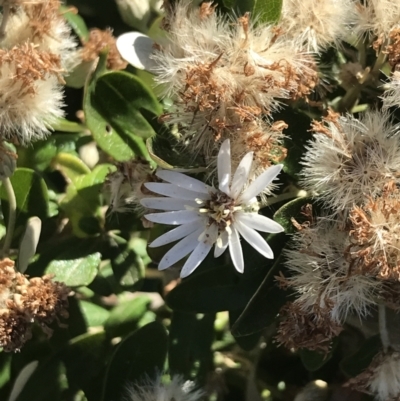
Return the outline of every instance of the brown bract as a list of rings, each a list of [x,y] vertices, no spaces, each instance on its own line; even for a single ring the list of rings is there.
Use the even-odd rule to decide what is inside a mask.
[[[79,53],[83,61],[92,61],[98,58],[100,53],[105,50],[108,50],[107,61],[107,68],[113,70],[120,70],[125,69],[128,63],[121,58],[116,46],[116,40],[112,33],[111,29],[102,30],[98,29],[91,29],[89,39]]]
[[[299,302],[293,302],[285,305],[280,311],[281,321],[279,325],[276,340],[281,344],[290,349],[297,350],[301,348],[318,351],[324,353],[329,353],[332,339],[340,334],[343,327],[330,318],[330,307],[320,308],[317,304],[311,311],[303,309]]]
[[[62,283],[52,281],[50,276],[37,277],[29,279],[24,275],[15,271],[14,266],[14,262],[9,259],[5,259],[0,262],[0,345],[6,352],[19,351],[26,341],[30,339],[32,334],[32,327],[35,322],[39,324],[47,335],[52,335],[52,330],[47,326],[54,321],[59,322],[59,318],[67,318],[68,314],[67,310],[69,289]]]

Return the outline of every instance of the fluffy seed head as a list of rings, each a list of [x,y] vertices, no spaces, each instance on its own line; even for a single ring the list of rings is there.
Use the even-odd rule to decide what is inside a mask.
[[[162,383],[161,376],[158,376],[155,381],[148,381],[139,385],[128,387],[128,393],[124,400],[128,401],[172,401],[170,400],[179,401],[199,401],[204,394],[202,390],[194,389],[194,382],[186,381],[180,376],[174,375],[169,383]]]
[[[388,113],[371,111],[366,113],[358,120],[351,116],[342,117],[332,112],[320,122],[315,120],[311,128],[314,133],[314,139],[308,146],[303,159],[302,182],[307,189],[318,194],[325,204],[337,212],[343,211],[347,212],[354,204],[362,204],[368,196],[373,197],[381,193],[386,183],[392,180],[398,183],[398,171],[400,171],[400,145],[397,126],[391,125]]]
[[[61,69],[59,57],[53,54],[39,51],[31,44],[24,45],[7,50],[0,49],[0,86],[1,90],[0,103],[0,124],[2,128],[1,134],[3,138],[26,144],[38,139],[43,139],[49,132],[49,128],[56,119],[62,117],[62,95],[60,81],[62,81],[60,74]]]
[[[307,55],[296,50],[292,41],[287,41],[275,27],[267,25],[253,26],[247,14],[234,21],[229,21],[220,16],[207,2],[198,9],[193,9],[183,2],[179,2],[167,19],[167,39],[160,42],[152,56],[157,66],[154,70],[157,83],[162,84],[163,95],[174,98],[175,106],[165,118],[169,118],[168,122],[177,123],[183,140],[196,152],[201,151],[207,154],[209,149],[215,149],[215,143],[228,138],[234,142],[236,138],[244,136],[244,142],[248,132],[253,133],[261,124],[262,115],[267,115],[279,107],[280,99],[296,99],[307,96],[314,88],[318,79],[313,60]],[[240,157],[248,150],[244,150]]]
[[[346,386],[362,392],[371,393],[380,401],[395,401],[399,399],[400,395],[400,353],[394,351],[390,351],[387,353],[381,352],[376,355],[367,369],[357,376],[349,380],[345,385]]]
[[[355,1],[349,0],[327,0],[323,1],[313,0],[284,0],[283,4],[281,18],[279,25],[287,36],[296,43],[297,47],[308,51],[317,52],[326,48],[332,44],[338,45],[341,40],[350,33],[349,25],[353,24],[357,17]]]
[[[334,223],[320,217],[311,227],[304,228],[293,236],[290,249],[285,252],[287,266],[291,272],[291,276],[287,278],[286,284],[295,290],[298,296],[296,301],[300,304],[304,311],[312,312],[316,306],[321,310],[330,310],[331,319],[340,323],[344,321],[349,312],[353,312],[364,317],[368,312],[369,306],[375,304],[375,299],[381,287],[380,283],[370,276],[354,274],[351,270],[351,264],[347,257],[346,252],[350,244],[347,232],[339,230]]]

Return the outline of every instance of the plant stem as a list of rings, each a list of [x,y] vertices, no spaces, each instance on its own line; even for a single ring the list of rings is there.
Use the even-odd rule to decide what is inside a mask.
[[[3,189],[5,189],[7,197],[9,204],[9,216],[6,234],[3,246],[1,253],[1,257],[4,258],[8,255],[10,248],[13,236],[15,226],[16,218],[16,211],[17,207],[15,193],[11,183],[10,178],[6,178],[2,180]]]
[[[378,308],[379,316],[379,330],[382,344],[385,352],[387,351],[390,345],[390,343],[389,334],[387,330],[386,319],[386,309],[385,305],[379,304],[379,310]]]
[[[309,195],[306,191],[296,189],[296,190],[285,193],[282,194],[270,199],[267,204],[266,206],[270,206],[277,203],[281,202],[285,200],[303,197],[305,197]]]
[[[7,1],[5,1],[3,5],[3,16],[0,27],[0,39],[4,38],[6,34],[6,28],[10,13],[11,7],[10,3]]]

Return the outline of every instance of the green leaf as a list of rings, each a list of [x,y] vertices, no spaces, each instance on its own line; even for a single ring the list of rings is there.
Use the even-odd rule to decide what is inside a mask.
[[[282,0],[254,0],[253,10],[252,11],[254,15],[258,22],[265,23],[277,23],[280,18],[282,7]]]
[[[382,348],[381,340],[379,335],[375,335],[367,339],[355,353],[343,359],[340,364],[341,369],[347,376],[351,377],[355,377],[368,367],[372,361],[374,357]]]
[[[36,142],[27,148],[21,147],[18,148],[18,165],[21,167],[26,167],[40,171],[46,170],[51,164],[51,162],[56,155],[61,152],[77,155],[76,150],[76,142],[81,136],[77,134],[54,134],[45,140]]]
[[[113,254],[111,258],[111,264],[115,278],[122,287],[129,287],[131,291],[134,285],[144,278],[145,272],[145,267],[142,259],[135,250],[135,246],[139,243],[133,239],[126,244],[120,244],[113,249]]]
[[[16,227],[24,228],[29,218],[35,216],[39,217],[43,222],[48,216],[48,196],[47,187],[44,181],[39,174],[32,170],[25,168],[18,168],[10,179],[14,190],[17,204],[16,221]],[[9,207],[6,193],[2,186],[0,189],[0,195],[2,206],[2,211],[5,217],[5,220],[8,221],[8,209]],[[22,230],[17,230],[16,235],[20,234]]]
[[[68,379],[69,387],[82,389],[89,400],[99,400],[101,396],[101,386],[98,384],[103,380],[103,376],[109,351],[111,347],[105,333],[102,331],[95,333],[86,333],[80,336],[73,338],[69,343],[61,352],[61,358],[65,365],[66,369],[66,374]]]
[[[85,320],[88,327],[102,326],[110,316],[110,312],[106,309],[100,306],[88,301],[81,300],[79,303],[79,307]]]
[[[300,349],[299,353],[302,362],[305,368],[310,372],[314,372],[318,370],[328,362],[332,357],[334,351],[338,343],[338,338],[334,338],[332,344],[330,351],[327,354],[311,350],[305,349]]]
[[[61,6],[60,9],[62,14],[75,33],[80,39],[82,43],[88,42],[89,37],[89,32],[87,27],[82,17],[77,14],[71,6]]]
[[[95,71],[85,88],[84,107],[87,125],[91,131],[98,145],[106,152],[119,161],[127,161],[136,155],[147,156],[146,146],[142,139],[154,135],[154,131],[148,121],[154,118],[162,112],[162,108],[150,90],[137,78],[129,73],[121,72],[106,73],[106,55],[103,54]]]
[[[170,329],[168,362],[169,360],[169,368],[172,374],[178,374],[191,379],[195,377],[197,381],[206,375],[212,365],[212,360],[213,356],[211,350],[212,343],[214,339],[214,328],[215,314],[192,314],[174,311],[172,316]]]
[[[137,327],[139,321],[148,310],[151,301],[148,296],[141,296],[130,301],[123,302],[112,310],[109,317],[104,324],[104,329],[109,337],[113,337],[122,336],[135,330]]]
[[[111,165],[103,164],[96,167],[91,173],[84,175],[79,175],[74,178],[68,186],[65,196],[60,205],[70,219],[75,235],[83,237],[97,233],[90,231],[91,225],[87,226],[88,220],[95,219],[100,216],[101,196],[101,190],[105,179],[107,175],[113,168]],[[89,229],[84,228],[89,227]]]
[[[250,335],[256,333],[272,324],[275,320],[278,313],[281,308],[288,300],[287,293],[278,287],[275,282],[275,277],[283,267],[283,258],[280,254],[271,270],[270,270],[244,310],[232,327],[232,334],[236,337]]]
[[[314,205],[315,203],[314,199],[310,197],[304,197],[300,198],[297,198],[287,203],[279,209],[274,215],[274,220],[283,226],[287,234],[298,232],[297,231],[291,220],[293,218],[300,224],[304,222],[306,218],[302,213],[302,207],[308,204]]]
[[[52,160],[51,164],[52,168],[60,171],[66,179],[68,183],[81,175],[89,174],[90,170],[82,160],[76,156],[72,154],[66,153],[58,153]]]
[[[0,356],[0,389],[7,384],[10,379],[11,373],[11,358],[12,358],[10,354],[1,351]]]
[[[157,373],[162,371],[167,354],[168,344],[168,338],[164,327],[159,322],[153,322],[141,328],[124,339],[117,347],[108,366],[106,375],[102,401],[113,401],[121,399],[127,383],[131,383],[138,382],[148,377],[153,379]]]
[[[237,10],[242,15],[249,12],[252,19],[259,23],[277,23],[280,18],[282,6],[282,0],[222,0],[225,7],[236,12]]]
[[[39,363],[39,365],[30,377],[15,401],[52,401],[60,399],[61,391],[60,375],[62,367],[61,363],[57,358],[52,358],[47,361]]]
[[[53,260],[48,266],[46,270],[46,274],[54,274],[54,280],[63,282],[68,286],[73,287],[89,285],[94,279],[97,273],[101,260],[101,254],[98,252],[88,255],[84,257],[76,258],[75,259],[70,257],[71,251],[67,249],[64,254],[59,256],[59,260]],[[62,259],[64,255],[66,259]]]

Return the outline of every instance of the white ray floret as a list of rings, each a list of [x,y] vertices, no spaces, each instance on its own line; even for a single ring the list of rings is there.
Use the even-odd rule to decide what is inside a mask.
[[[217,159],[218,169],[218,189],[207,185],[199,180],[177,172],[159,169],[155,174],[165,182],[154,183],[145,183],[146,188],[162,197],[143,198],[141,204],[149,209],[162,210],[162,212],[151,213],[144,216],[151,222],[179,226],[158,237],[149,247],[156,247],[179,241],[164,255],[159,264],[159,270],[164,270],[190,254],[181,271],[181,277],[187,277],[201,264],[214,246],[214,257],[218,257],[229,247],[230,255],[236,270],[242,273],[244,269],[244,262],[242,249],[240,241],[240,235],[255,249],[264,256],[270,259],[274,257],[272,249],[257,231],[272,233],[282,232],[283,228],[276,222],[264,216],[258,214],[259,206],[256,197],[269,186],[281,171],[282,165],[273,166],[264,171],[256,180],[249,184],[248,180],[253,160],[253,152],[245,154],[232,177],[231,167],[230,142],[227,140],[222,143]]]

